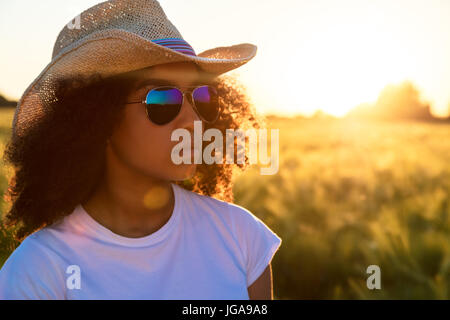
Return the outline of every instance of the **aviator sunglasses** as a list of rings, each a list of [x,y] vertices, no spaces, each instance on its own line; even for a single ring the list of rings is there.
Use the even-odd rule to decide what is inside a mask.
[[[216,121],[221,113],[221,109],[218,102],[218,94],[216,89],[209,85],[203,85],[191,86],[184,92],[172,85],[156,86],[149,90],[144,101],[127,102],[126,104],[142,103],[146,105],[146,109],[147,117],[154,123],[158,125],[163,125],[167,124],[176,118],[180,111],[183,104],[185,93],[188,93],[188,97],[194,110],[201,119],[208,123],[212,123]]]

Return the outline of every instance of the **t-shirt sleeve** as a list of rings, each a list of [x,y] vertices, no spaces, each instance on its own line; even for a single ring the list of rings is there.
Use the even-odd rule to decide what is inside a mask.
[[[237,237],[244,256],[246,272],[247,272],[247,288],[260,276],[271,261],[281,244],[282,239],[274,232],[261,220],[248,210],[238,205],[230,203],[229,207],[233,220],[234,226],[237,231]]]
[[[31,235],[22,242],[10,256],[6,261],[0,270],[0,300],[49,299],[64,299],[64,291],[62,285],[62,279],[56,269],[50,255]]]

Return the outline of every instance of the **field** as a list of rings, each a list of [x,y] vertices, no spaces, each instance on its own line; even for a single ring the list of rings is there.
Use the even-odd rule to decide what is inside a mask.
[[[281,237],[283,242],[273,261],[274,291],[277,299],[408,299],[450,299],[450,126],[413,122],[352,122],[344,120],[271,119],[268,128],[278,128],[280,133],[280,165],[277,175],[262,176],[257,167],[252,167],[235,179],[234,191],[236,203],[247,208],[259,217]],[[13,110],[0,110],[0,150],[3,151],[13,114]],[[368,265],[379,265],[381,272],[381,289],[369,290],[366,285]],[[7,233],[0,233],[0,266],[9,253],[11,242]],[[0,179],[0,190],[5,190],[10,170],[2,165]],[[1,202],[2,213],[8,204]]]
[[[354,123],[343,120],[274,120],[269,127],[280,129],[280,163],[278,175],[262,176],[256,168],[248,171],[235,180],[235,202],[249,209],[262,219],[282,238],[283,242],[273,261],[274,290],[278,298],[339,299],[408,299],[450,299],[450,126],[424,123],[378,123],[374,122]],[[378,265],[381,270],[381,290],[369,290],[366,285],[368,265]]]

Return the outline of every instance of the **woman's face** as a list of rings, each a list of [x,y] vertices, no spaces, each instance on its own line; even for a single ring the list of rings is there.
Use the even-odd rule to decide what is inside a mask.
[[[196,164],[175,164],[171,160],[171,150],[180,141],[171,141],[172,132],[177,129],[184,128],[191,132],[192,145],[193,139],[194,121],[201,121],[186,96],[181,109],[176,118],[166,125],[156,125],[149,120],[146,114],[145,104],[140,103],[126,104],[123,119],[112,135],[108,146],[107,157],[110,165],[124,165],[137,174],[164,180],[181,180],[189,178],[195,174]],[[185,92],[187,86],[191,86],[201,83],[200,73],[194,64],[187,62],[179,62],[155,66],[132,72],[137,79],[136,85],[148,78],[164,79]],[[154,85],[145,85],[132,90],[126,101],[143,101],[147,93]]]

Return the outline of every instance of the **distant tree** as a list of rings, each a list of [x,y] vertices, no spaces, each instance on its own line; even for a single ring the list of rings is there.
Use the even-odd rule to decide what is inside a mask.
[[[404,118],[409,119],[421,119],[428,120],[432,118],[430,110],[430,104],[420,101],[420,94],[417,88],[409,81],[406,81],[398,85],[387,85],[381,92],[375,105],[376,116],[383,118],[387,118],[400,119]]]
[[[406,81],[397,85],[389,84],[380,93],[376,103],[372,105],[364,104],[357,107],[349,112],[348,117],[380,119],[404,119],[427,120],[431,120],[435,118],[431,115],[430,103],[420,101],[420,92],[411,82]]]
[[[17,102],[15,101],[10,101],[4,97],[4,96],[0,94],[0,107],[7,107],[16,106]]]

